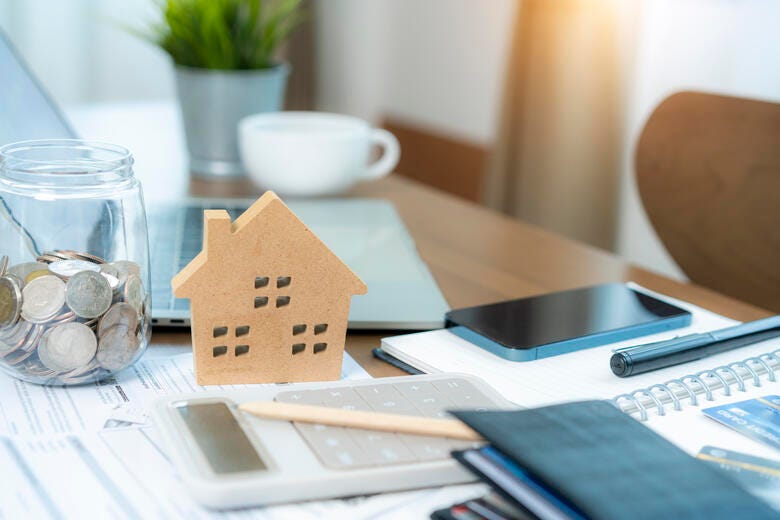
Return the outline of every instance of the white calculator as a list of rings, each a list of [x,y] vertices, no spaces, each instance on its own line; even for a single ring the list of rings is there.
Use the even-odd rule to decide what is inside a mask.
[[[450,457],[450,451],[471,447],[475,443],[459,440],[261,419],[237,411],[236,404],[252,401],[276,401],[431,417],[446,417],[451,409],[507,409],[515,407],[483,381],[468,375],[441,374],[396,377],[368,380],[267,386],[255,389],[164,398],[154,408],[154,420],[162,433],[165,447],[193,498],[206,506],[218,509],[360,495],[468,482],[475,478]]]

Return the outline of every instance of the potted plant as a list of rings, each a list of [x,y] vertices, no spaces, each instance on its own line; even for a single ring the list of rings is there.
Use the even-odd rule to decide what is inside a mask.
[[[275,51],[287,39],[302,20],[301,0],[160,0],[158,4],[162,17],[160,22],[152,26],[148,38],[171,56],[174,63],[177,90],[190,158],[190,168],[194,175],[213,177],[243,175],[237,142],[237,122],[245,116],[260,112],[277,111],[282,108],[289,67],[287,63],[275,61]]]

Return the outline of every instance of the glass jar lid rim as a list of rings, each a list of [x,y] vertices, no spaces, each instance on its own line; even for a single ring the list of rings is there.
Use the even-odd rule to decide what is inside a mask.
[[[127,176],[132,176],[131,167],[134,161],[131,153],[126,148],[112,143],[92,140],[72,139],[38,139],[10,143],[0,146],[0,171],[5,166],[18,173],[44,174],[53,172],[42,172],[36,168],[50,164],[56,164],[61,161],[66,162],[73,159],[64,156],[60,159],[54,158],[44,158],[22,157],[16,154],[37,149],[44,150],[53,150],[59,148],[66,150],[80,150],[106,153],[113,156],[108,157],[81,159],[90,166],[83,171],[57,172],[57,175],[83,175],[107,173],[127,169]],[[13,167],[7,164],[9,160],[13,160]]]

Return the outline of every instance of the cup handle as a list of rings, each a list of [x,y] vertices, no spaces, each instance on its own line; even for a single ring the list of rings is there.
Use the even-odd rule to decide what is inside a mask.
[[[382,129],[372,129],[370,137],[371,142],[380,146],[383,150],[382,156],[375,162],[367,167],[363,179],[376,179],[384,176],[392,172],[399,162],[400,156],[400,144],[396,137],[389,131]]]

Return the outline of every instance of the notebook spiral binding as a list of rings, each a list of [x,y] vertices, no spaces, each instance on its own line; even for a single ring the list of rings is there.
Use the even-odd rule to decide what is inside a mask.
[[[731,396],[732,386],[738,391],[745,391],[747,381],[755,387],[762,387],[762,377],[766,376],[766,381],[773,382],[777,380],[776,371],[780,371],[780,349],[774,351],[685,376],[616,396],[611,400],[612,404],[625,413],[638,416],[641,421],[647,421],[649,416],[648,411],[654,408],[659,416],[665,416],[667,406],[671,404],[675,410],[680,410],[684,404],[698,406],[701,394],[708,401],[715,401],[714,391],[722,389],[724,396]]]

